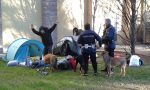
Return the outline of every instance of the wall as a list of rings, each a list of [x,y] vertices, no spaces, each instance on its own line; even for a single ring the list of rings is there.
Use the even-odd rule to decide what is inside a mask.
[[[30,38],[38,40],[40,40],[40,39],[37,35],[33,34],[30,28],[30,25],[33,23],[37,28],[42,25],[50,27],[54,23],[57,21],[58,23],[57,30],[54,32],[53,37],[55,42],[62,38],[62,37],[72,35],[72,29],[75,27],[82,29],[85,29],[83,28],[84,24],[84,16],[86,16],[86,13],[84,13],[84,2],[88,0],[2,0],[2,22],[3,38],[3,42],[4,48],[7,48],[10,43],[19,38]],[[103,2],[103,0],[100,0],[96,16],[95,27],[95,31],[101,35],[102,35],[103,29],[104,20],[105,18],[109,18],[112,20],[112,24],[116,27],[116,26],[121,26],[116,24],[120,24],[121,20],[120,16],[117,16],[115,12],[119,12],[114,8],[116,8],[115,5],[110,4],[109,1]],[[99,30],[100,28],[100,32]]]
[[[65,36],[72,35],[72,29],[75,27],[84,29],[83,28],[84,20],[83,15],[84,17],[84,3],[83,5],[84,0],[57,0],[57,8],[58,12],[57,10],[58,16],[58,24],[57,31],[58,39],[59,39]]]
[[[72,34],[72,29],[75,27],[83,29],[84,20],[83,15],[84,17],[84,0],[57,0],[57,2],[54,0],[11,0],[2,0],[2,21],[3,39],[3,47],[5,52],[6,52],[6,48],[15,40],[19,38],[30,38],[38,40],[40,40],[40,39],[37,35],[33,34],[30,28],[30,25],[33,24],[36,26],[36,30],[37,29],[42,25],[51,27],[50,26],[57,21],[58,23],[57,29],[55,33],[53,34],[53,38],[57,39],[55,42],[65,36],[73,35]],[[54,10],[50,7],[55,6],[55,4],[57,8],[56,12],[50,12]],[[55,14],[55,19],[53,18]],[[51,5],[53,5],[52,6],[48,6]],[[57,20],[56,18],[57,16]]]
[[[2,34],[2,19],[1,6],[1,0],[0,3],[0,54],[3,53],[3,49],[2,44],[3,46],[2,41],[2,37],[3,39]]]
[[[42,0],[42,25],[47,27],[51,27],[55,22],[56,24],[57,18],[57,0]],[[58,38],[57,33],[57,28],[53,31],[52,35],[54,46],[57,42],[57,36]]]
[[[33,34],[30,28],[31,24],[33,24],[38,27],[41,25],[41,0],[3,0],[1,1],[2,5],[2,22],[3,38],[3,43],[4,51],[6,51],[5,48],[7,48],[9,44],[13,42],[15,40],[19,38],[30,38],[39,40],[39,37],[37,35]]]

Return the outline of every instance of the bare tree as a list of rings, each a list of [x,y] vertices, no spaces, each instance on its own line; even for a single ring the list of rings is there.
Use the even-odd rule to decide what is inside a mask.
[[[121,28],[122,26],[121,30],[123,34],[120,34],[118,35],[122,41],[123,44],[129,46],[129,51],[130,49],[131,54],[135,54],[135,50],[136,38],[137,38],[136,36],[138,32],[138,30],[136,28],[137,14],[140,18],[141,16],[141,21],[143,21],[143,17],[144,9],[142,9],[143,5],[142,3],[146,3],[145,4],[147,8],[147,11],[150,6],[146,2],[149,0],[138,0],[140,1],[134,0],[107,0],[109,1],[101,0],[94,0],[93,7],[93,31],[95,28],[95,24],[97,9],[99,9],[99,6],[102,8],[104,8],[111,11],[112,12],[117,15],[121,17],[122,15],[122,23]],[[104,7],[104,5],[102,5],[102,6],[98,5],[104,3],[102,4],[109,3],[113,3],[118,10],[118,12],[114,11],[116,10],[111,9],[111,7],[109,6]],[[139,12],[141,9],[141,13]],[[104,12],[105,14],[105,9]],[[100,2],[102,3],[99,3]]]
[[[95,30],[95,25],[96,13],[98,5],[98,0],[95,0],[93,10],[93,19],[92,17],[93,21],[93,30]]]
[[[135,37],[136,33],[136,25],[135,27],[136,23],[136,0],[130,0],[131,2],[131,13],[132,11],[131,18],[131,22],[130,26],[131,30],[130,28],[131,32],[130,36],[131,40],[131,54],[135,54],[135,49],[136,35]]]
[[[125,37],[121,37],[122,41],[126,43],[126,44],[130,46],[131,54],[135,54],[135,50],[136,36],[137,32],[136,27],[136,20],[137,14],[136,16],[137,9],[140,7],[136,7],[136,0],[123,0],[123,2],[120,1],[122,0],[116,0],[119,4],[121,7],[121,8],[118,7],[122,13],[122,30]],[[120,34],[119,36],[121,36]]]
[[[119,13],[117,13],[111,9],[111,11],[115,13],[120,16],[120,14],[119,14],[121,11],[122,15],[122,28],[121,30],[123,34],[118,34],[118,35],[122,41],[122,42],[124,45],[128,45],[130,47],[129,49],[131,53],[131,54],[135,54],[135,47],[136,39],[136,35],[138,31],[137,29],[136,31],[136,24],[137,14],[139,14],[138,11],[141,4],[142,6],[142,1],[144,1],[143,2],[147,0],[144,0],[137,1],[135,0],[115,0],[114,5],[115,3],[116,8],[118,8],[119,12]],[[142,15],[141,13],[141,17],[142,19]]]

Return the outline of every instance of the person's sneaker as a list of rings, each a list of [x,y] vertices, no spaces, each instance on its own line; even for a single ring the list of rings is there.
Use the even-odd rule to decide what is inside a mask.
[[[114,73],[115,72],[110,72],[110,75],[113,75]]]
[[[48,75],[48,72],[44,71],[43,71],[42,70],[41,75],[46,75],[44,76]]]
[[[88,76],[87,72],[86,74],[83,74],[83,76]]]
[[[107,72],[107,71],[106,67],[105,69],[101,70],[103,72]]]
[[[95,76],[99,75],[97,74],[99,73],[94,73]]]
[[[107,74],[104,76],[108,77],[110,75]]]
[[[100,70],[103,72],[106,72],[105,68],[104,70]]]

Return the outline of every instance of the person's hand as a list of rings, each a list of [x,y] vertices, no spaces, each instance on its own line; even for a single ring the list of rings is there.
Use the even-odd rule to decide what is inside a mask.
[[[58,24],[59,22],[57,19],[55,23]]]
[[[31,23],[31,29],[35,28],[34,27],[33,23],[32,25]]]
[[[100,49],[101,48],[97,45],[96,44],[96,49]]]
[[[101,49],[102,45],[102,41],[99,42],[99,46]]]

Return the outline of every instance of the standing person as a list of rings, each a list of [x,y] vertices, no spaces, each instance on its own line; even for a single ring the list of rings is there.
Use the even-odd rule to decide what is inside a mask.
[[[78,29],[76,26],[74,29],[73,27],[73,35],[78,36],[84,31],[82,29]]]
[[[96,40],[98,41],[100,46],[101,46],[101,39],[95,32],[91,30],[90,25],[91,24],[86,24],[85,27],[84,25],[85,31],[79,36],[78,43],[81,44],[82,48],[82,53],[84,61],[83,59],[84,66],[83,64],[84,74],[82,75],[87,76],[88,74],[88,63],[89,59],[91,60],[94,71],[94,75],[97,75],[97,69],[96,54],[96,44],[95,40]]]
[[[42,41],[44,45],[44,56],[49,53],[52,53],[52,50],[53,42],[51,34],[55,29],[57,25],[58,24],[55,24],[50,28],[42,26],[39,28],[39,31],[36,30],[32,24],[31,27],[31,28],[34,33],[41,37]]]
[[[79,62],[80,65],[80,72],[82,75],[83,71],[83,57],[81,51],[81,49],[77,42],[78,42],[78,39],[80,35],[83,31],[82,29],[79,29],[75,27],[74,29],[73,27],[73,38],[75,41],[75,45],[76,43],[78,55],[76,57],[76,68]]]
[[[105,66],[105,69],[101,71],[107,71],[108,70],[109,73],[110,71],[110,75],[112,72],[112,66],[111,65],[114,58],[114,51],[116,47],[115,40],[116,42],[116,32],[115,28],[111,25],[111,20],[109,19],[105,19],[105,28],[103,33],[102,40],[103,41],[105,50],[108,52],[109,56],[109,66],[110,67]],[[109,68],[109,70],[108,69]]]

